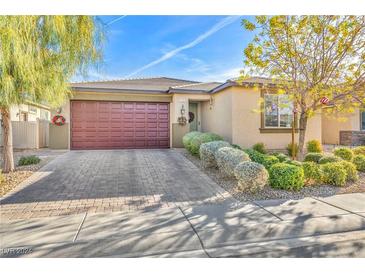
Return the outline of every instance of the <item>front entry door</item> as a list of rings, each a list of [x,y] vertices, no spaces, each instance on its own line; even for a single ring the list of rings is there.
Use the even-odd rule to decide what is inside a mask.
[[[190,131],[198,131],[198,104],[196,103],[189,103],[189,119]]]

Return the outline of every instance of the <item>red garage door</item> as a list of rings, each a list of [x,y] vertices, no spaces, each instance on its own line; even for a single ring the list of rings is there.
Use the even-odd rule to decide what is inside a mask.
[[[120,148],[169,148],[169,103],[122,102],[85,101],[71,101],[71,149],[97,149]]]

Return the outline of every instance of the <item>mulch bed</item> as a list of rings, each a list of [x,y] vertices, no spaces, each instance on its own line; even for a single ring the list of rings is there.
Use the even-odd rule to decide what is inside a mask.
[[[365,173],[359,173],[360,179],[356,182],[350,183],[343,187],[339,187],[328,185],[307,186],[298,192],[274,189],[268,186],[259,192],[254,194],[240,191],[237,187],[237,183],[235,179],[226,178],[222,176],[218,169],[214,168],[206,168],[202,167],[200,159],[192,155],[184,149],[177,149],[180,153],[192,162],[196,166],[206,174],[214,181],[238,200],[245,201],[275,199],[300,199],[312,196],[322,197],[331,196],[337,194],[365,192]]]

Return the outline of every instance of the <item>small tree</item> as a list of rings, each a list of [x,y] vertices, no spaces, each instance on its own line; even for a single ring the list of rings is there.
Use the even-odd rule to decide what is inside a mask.
[[[69,79],[77,72],[85,72],[88,66],[100,59],[102,32],[96,19],[88,16],[0,16],[0,110],[2,121],[3,143],[3,172],[8,172],[14,169],[11,122],[10,111],[11,106],[31,101],[45,103],[51,106],[59,106],[70,94]]]
[[[365,16],[257,16],[254,22],[244,20],[243,25],[247,30],[257,32],[254,38],[244,50],[245,63],[250,69],[250,73],[254,72],[272,77],[279,93],[287,94],[298,110],[299,128],[299,145],[300,157],[302,157],[308,119],[312,117],[316,111],[322,109],[321,98],[326,97],[330,100],[331,108],[327,108],[326,112],[353,112],[355,108],[363,106],[365,101]]]

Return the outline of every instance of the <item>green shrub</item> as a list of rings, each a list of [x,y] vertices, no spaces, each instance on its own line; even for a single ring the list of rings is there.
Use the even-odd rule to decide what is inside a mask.
[[[201,144],[213,141],[217,141],[222,140],[224,139],[220,136],[216,134],[212,133],[203,133],[201,134],[196,136],[192,138],[189,148],[190,148],[190,152],[194,155],[198,155]]]
[[[298,144],[295,143],[294,146],[294,151],[293,150],[292,152],[293,148],[291,143],[287,145],[287,149],[288,153],[289,156],[293,157],[293,152],[294,152],[294,156],[295,158],[298,154],[299,149]]]
[[[342,162],[329,162],[327,163],[322,165],[321,168],[323,176],[322,175],[322,180],[324,183],[333,185],[338,186],[344,186],[346,181],[346,177],[347,177],[346,171],[341,163]]]
[[[223,147],[230,147],[230,143],[223,141],[213,141],[211,142],[205,143],[200,146],[200,150],[199,153],[202,164],[205,168],[212,167],[216,167],[217,165],[215,158],[215,154],[217,150]]]
[[[251,160],[255,162],[262,163],[263,161],[263,159],[265,155],[260,153],[255,150],[251,149],[244,149],[243,151],[248,154]]]
[[[342,159],[347,161],[351,161],[353,157],[353,151],[351,149],[347,148],[335,148],[333,152],[335,156],[342,158]]]
[[[307,162],[303,162],[302,166],[304,172],[304,176],[307,184],[316,183],[320,183],[322,179],[322,172],[320,167],[321,166],[316,163],[311,161]]]
[[[300,166],[298,167],[302,166],[302,162],[294,160],[289,159],[284,162],[284,163],[296,166]]]
[[[30,156],[22,156],[19,160],[18,165],[21,166],[28,165],[37,164],[41,161],[40,158],[34,155]]]
[[[265,144],[261,142],[262,143],[257,143],[253,145],[252,149],[260,153],[264,154],[268,153],[266,151]]]
[[[341,161],[343,160],[339,157],[335,156],[323,156],[319,161],[319,162],[317,163],[322,164],[337,162]]]
[[[322,153],[323,151],[321,144],[319,140],[311,140],[307,142],[307,152],[312,153]]]
[[[358,180],[359,178],[358,172],[355,165],[351,162],[347,161],[341,161],[342,167],[345,169],[346,173],[346,181],[352,181],[354,182]]]
[[[239,163],[246,161],[250,161],[249,157],[244,151],[230,147],[225,147],[218,149],[218,150],[215,155],[216,162],[219,169],[225,176],[234,177],[234,170]]]
[[[234,170],[234,175],[238,181],[238,185],[240,189],[245,191],[254,192],[262,189],[266,186],[268,181],[269,175],[267,171],[264,166],[258,163],[253,162],[249,161],[245,161],[238,164]]]
[[[287,155],[286,155],[282,153],[277,153],[279,154],[273,155],[277,157],[280,162],[284,162],[290,159],[289,158]]]
[[[241,146],[240,146],[236,144],[234,144],[230,145],[234,148],[242,150]]]
[[[280,163],[279,159],[276,157],[272,155],[264,155],[264,157],[262,157],[261,162],[257,162],[265,166],[265,168],[269,169],[271,166],[277,163]]]
[[[310,153],[306,154],[306,155],[304,159],[305,162],[313,162],[318,163],[323,156],[321,153]]]
[[[190,145],[193,138],[197,136],[202,134],[202,133],[197,131],[194,131],[190,132],[184,135],[182,140],[184,148],[185,147],[189,152],[190,150]]]
[[[363,155],[355,155],[352,161],[355,165],[358,171],[365,172],[365,156]]]
[[[365,146],[359,146],[352,149],[352,150],[355,155],[364,155],[365,157]]]
[[[274,165],[269,169],[269,177],[270,183],[273,188],[276,188],[288,190],[299,190],[303,188],[304,184],[304,172],[302,168],[297,166],[284,163],[278,163]]]

